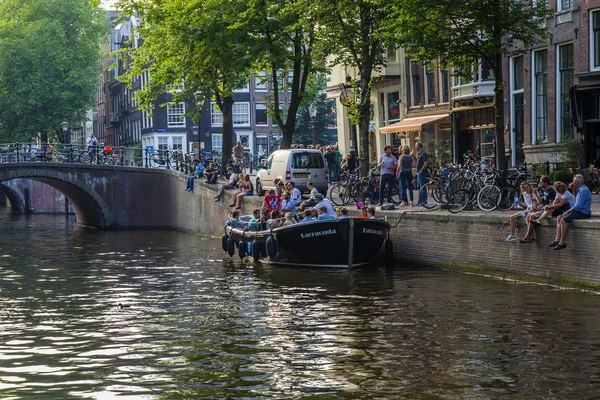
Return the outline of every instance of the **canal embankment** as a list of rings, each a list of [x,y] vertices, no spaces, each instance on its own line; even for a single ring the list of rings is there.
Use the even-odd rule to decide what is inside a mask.
[[[430,211],[420,208],[407,208],[399,210],[377,212],[377,217],[386,217],[392,226],[390,233],[394,246],[394,257],[401,262],[407,260],[456,269],[472,268],[481,272],[506,273],[515,276],[529,276],[551,281],[576,282],[580,281],[600,285],[600,218],[594,217],[588,220],[573,221],[569,230],[566,248],[557,252],[548,246],[555,238],[556,220],[545,220],[536,229],[537,241],[532,243],[504,242],[509,233],[509,212],[496,212],[488,213],[473,211],[452,214],[445,210]],[[180,200],[178,228],[187,229],[206,234],[219,235],[223,233],[223,225],[229,215],[232,192],[227,190],[222,202],[214,202],[217,186],[196,183],[194,193],[185,192],[182,181],[182,193],[176,197]],[[262,196],[244,197],[242,214],[251,214],[253,209],[260,208]],[[519,226],[519,237],[523,237],[526,227],[522,220]],[[327,251],[327,249],[312,249],[312,251]],[[350,212],[358,214],[358,209]]]

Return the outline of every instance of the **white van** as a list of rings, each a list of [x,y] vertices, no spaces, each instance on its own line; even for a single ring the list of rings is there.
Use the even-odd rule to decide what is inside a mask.
[[[319,192],[325,195],[328,189],[328,180],[325,161],[323,155],[319,150],[309,149],[291,149],[287,150],[278,150],[272,153],[268,158],[265,165],[258,170],[256,178],[256,193],[263,196],[266,191],[271,189],[275,189],[274,180],[278,178],[285,182],[288,181],[293,181],[298,189],[303,192],[307,192],[306,184],[311,181]]]

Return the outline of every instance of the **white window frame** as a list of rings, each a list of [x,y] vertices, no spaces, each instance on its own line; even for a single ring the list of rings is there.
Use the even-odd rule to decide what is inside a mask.
[[[250,107],[250,102],[234,102],[232,108],[232,118],[234,127],[249,127],[251,122]],[[247,122],[236,123],[236,117],[241,115],[245,115]],[[245,107],[245,112],[239,112],[240,107]]]
[[[214,127],[219,127],[223,126],[223,116],[222,112],[218,110],[218,106],[216,102],[211,102],[210,108],[211,118],[211,126]]]
[[[392,48],[387,48],[386,51],[386,60],[388,65],[391,64],[397,64],[399,59],[398,54],[398,49],[394,47]],[[394,61],[390,61],[390,54],[393,54]]]
[[[439,81],[438,90],[438,96],[439,96],[438,100],[438,104],[448,104],[452,96],[452,79],[451,70],[449,69],[443,69],[439,68],[438,71],[438,77]],[[448,92],[448,100],[444,102],[443,95],[443,74],[442,76],[443,71],[447,71],[448,75],[448,86],[447,88]]]
[[[222,134],[212,134],[211,136],[211,140],[212,150],[214,151],[218,151],[222,150],[223,136]],[[220,145],[215,145],[216,143]]]
[[[531,112],[532,140],[532,144],[538,143],[538,140],[548,140],[548,79],[549,75],[548,64],[548,48],[541,48],[535,50],[531,52],[531,89],[531,105],[532,103]],[[535,65],[536,53],[540,52],[542,51],[546,51],[546,60],[547,68],[546,75],[547,73],[546,81],[547,79],[546,86],[546,139],[539,139],[537,133],[538,129],[537,122],[538,122],[537,115],[538,112],[536,72]]]
[[[255,84],[255,91],[258,92],[267,92],[268,90],[268,79],[267,72],[265,71],[261,71],[256,73],[255,74],[254,80]]]
[[[556,44],[555,49],[555,57],[556,63],[555,68],[556,80],[556,97],[556,103],[555,107],[556,113],[556,120],[555,139],[556,143],[560,143],[562,139],[562,100],[561,85],[562,83],[560,69],[560,47],[568,45],[573,45],[573,61],[575,64],[575,46],[573,41]]]
[[[172,144],[171,145],[172,150],[175,150],[179,149],[179,150],[183,150],[184,146],[184,136],[172,136],[171,139]],[[177,140],[177,139],[181,141],[181,143],[177,143],[181,145],[180,149],[179,146],[177,149],[175,147],[175,140]]]
[[[600,43],[596,43],[596,40],[594,36],[593,23],[593,17],[594,13],[600,13],[600,8],[593,9],[589,11],[589,33],[590,41],[589,39],[590,47],[589,52],[590,58],[589,62],[590,66],[590,71],[600,71],[600,63],[597,65],[595,65],[596,51],[595,51],[597,47],[598,51],[598,56],[599,62],[600,60]]]
[[[515,127],[515,122],[516,112],[514,99],[514,95],[524,93],[525,82],[523,80],[523,88],[514,90],[515,73],[514,68],[514,61],[519,57],[523,57],[524,61],[524,55],[517,55],[519,56],[510,57],[509,62],[509,70],[510,76],[509,83],[510,91],[509,89],[510,97],[510,143],[512,151],[511,152],[511,164],[516,166],[516,159],[517,155],[516,146],[516,136],[514,131]]]
[[[168,128],[175,128],[186,127],[186,122],[185,113],[186,111],[185,102],[179,102],[176,107],[172,107],[172,103],[167,105],[167,124]]]
[[[557,5],[556,3],[557,11],[559,12],[563,11],[572,10],[573,8],[573,4],[574,2],[575,1],[571,0],[571,7],[565,8],[562,7],[562,0],[557,0]]]
[[[245,86],[241,88],[232,90],[235,93],[248,93],[250,90],[250,84],[248,81]]]
[[[254,113],[255,111],[254,117],[255,121],[254,122],[257,127],[264,127],[269,126],[268,105],[264,102],[256,102],[255,104]],[[266,124],[259,124],[257,119],[256,118],[256,113],[258,110],[258,106],[264,107],[265,114],[267,117]]]

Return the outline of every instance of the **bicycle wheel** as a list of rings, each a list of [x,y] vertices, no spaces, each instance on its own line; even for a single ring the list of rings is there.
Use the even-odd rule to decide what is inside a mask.
[[[431,182],[427,182],[427,184],[423,185],[420,189],[418,195],[418,203],[422,205],[425,209],[431,209],[435,207],[439,204],[435,197],[433,190],[433,188],[436,186],[428,184]]]
[[[342,206],[346,204],[344,200],[344,195],[345,187],[338,183],[333,185],[329,191],[329,198],[334,205],[338,206]]]
[[[400,191],[397,179],[393,186],[392,185],[391,201],[392,203],[398,205],[396,204],[400,204],[401,198]]]
[[[515,187],[506,187],[501,189],[498,195],[497,208],[502,211],[508,211],[514,208],[514,198],[517,194]]]
[[[368,190],[370,186],[365,182],[361,182],[354,185],[353,195],[355,202],[362,202],[364,203],[368,197],[369,193]]]
[[[456,191],[449,200],[449,204],[448,210],[452,213],[458,213],[464,210],[470,202],[471,197],[472,195],[470,190],[465,189],[461,189]]]
[[[477,204],[479,208],[483,211],[488,212],[495,210],[498,206],[498,199],[500,192],[500,188],[493,184],[484,186],[477,195]]]
[[[158,153],[154,153],[150,155],[149,159],[149,163],[151,167],[156,168],[161,168],[159,167],[163,166],[164,162]]]

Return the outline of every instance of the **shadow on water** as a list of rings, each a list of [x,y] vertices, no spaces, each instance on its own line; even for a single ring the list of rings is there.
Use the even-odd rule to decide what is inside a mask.
[[[0,215],[0,389],[3,398],[44,399],[71,398],[124,399],[275,398],[353,399],[376,398],[439,399],[538,398],[590,398],[598,396],[600,333],[597,296],[418,267],[358,269],[351,272],[250,265],[224,255],[219,240],[173,231],[108,232],[78,228],[72,219],[49,216],[13,217]]]

